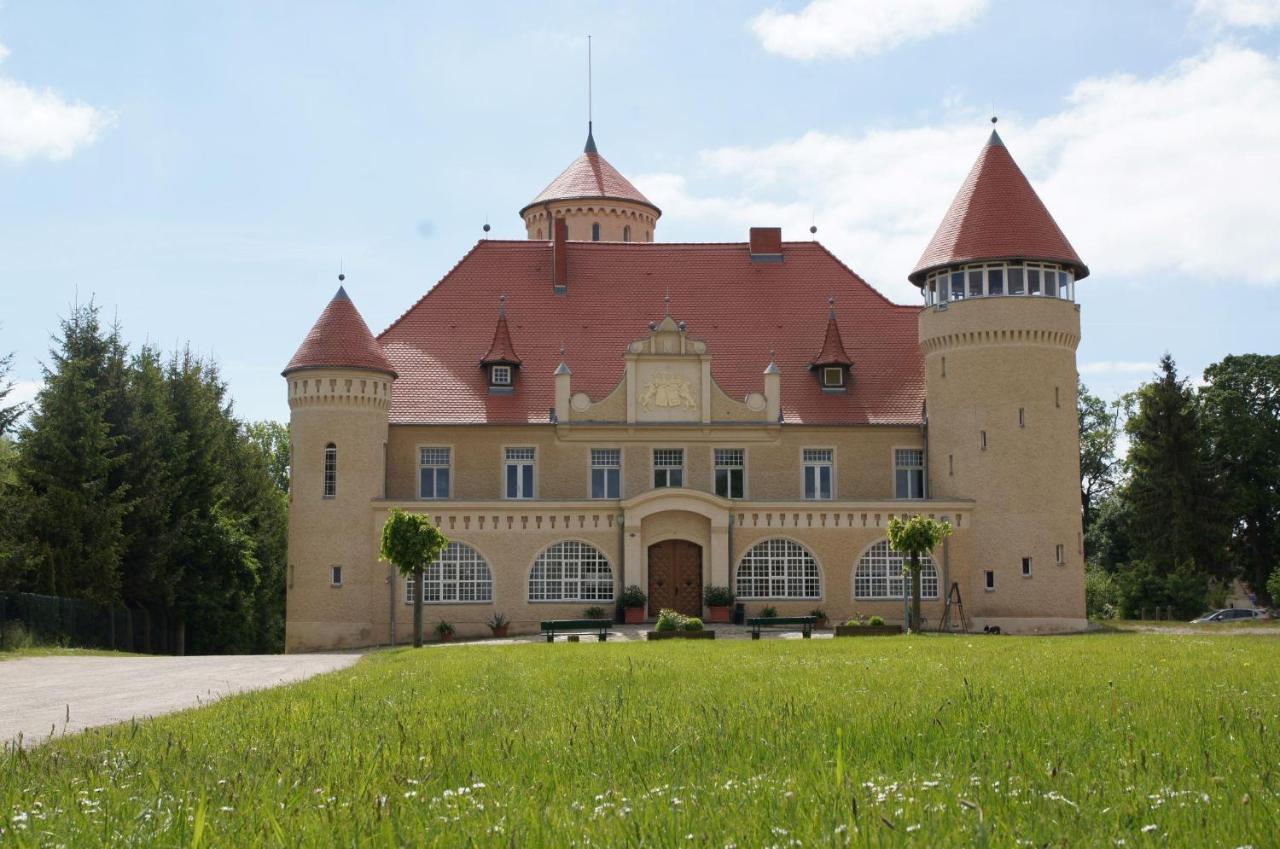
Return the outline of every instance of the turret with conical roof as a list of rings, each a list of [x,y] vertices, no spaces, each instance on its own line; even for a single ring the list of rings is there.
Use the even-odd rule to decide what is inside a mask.
[[[924,290],[925,302],[917,323],[925,370],[927,495],[932,498],[974,498],[973,522],[983,533],[951,544],[951,555],[968,566],[953,569],[949,578],[959,585],[965,608],[978,626],[989,623],[1029,632],[1067,619],[1085,625],[1075,352],[1080,338],[1079,307],[1074,303],[1075,283],[1089,271],[994,131],[909,278]]]
[[[520,211],[530,239],[551,240],[553,236],[551,221],[561,217],[569,224],[569,240],[641,242],[652,241],[657,220],[662,212],[599,153],[590,122],[588,136],[582,153],[536,197]]]

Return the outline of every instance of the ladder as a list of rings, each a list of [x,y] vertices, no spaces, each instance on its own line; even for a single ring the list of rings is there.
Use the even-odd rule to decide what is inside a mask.
[[[938,632],[953,632],[958,629],[960,633],[969,633],[969,623],[965,614],[958,583],[953,582],[949,591],[945,606],[943,617]]]

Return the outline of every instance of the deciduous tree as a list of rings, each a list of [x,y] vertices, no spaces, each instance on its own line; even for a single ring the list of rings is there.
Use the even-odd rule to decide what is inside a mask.
[[[889,547],[905,556],[904,573],[910,578],[912,599],[910,631],[918,631],[921,623],[921,557],[931,553],[943,539],[952,533],[952,527],[949,522],[936,520],[921,516],[914,516],[904,521],[895,516],[891,518],[888,527]]]
[[[380,547],[380,559],[393,565],[399,573],[411,581],[414,588],[414,647],[421,647],[423,631],[423,595],[422,576],[427,566],[434,562],[450,542],[427,516],[393,509],[383,528]]]

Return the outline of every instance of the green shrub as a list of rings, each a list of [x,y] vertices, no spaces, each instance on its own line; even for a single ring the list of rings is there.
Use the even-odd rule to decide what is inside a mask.
[[[1271,599],[1272,607],[1280,607],[1280,567],[1277,567],[1272,573],[1266,584],[1267,591]]]
[[[725,586],[713,586],[706,587],[704,594],[704,602],[709,607],[726,607],[732,605],[734,598],[733,594],[729,587]]]
[[[620,602],[624,608],[641,608],[645,606],[647,602],[647,594],[637,585],[630,585],[624,589],[620,596]]]
[[[604,608],[597,606],[592,606],[585,609],[584,614],[584,618],[591,619],[601,619],[605,617],[605,613]]]
[[[455,633],[455,628],[452,624],[442,620],[434,628],[435,632],[442,637],[446,635],[451,635]]]
[[[849,618],[845,623],[845,625],[851,627],[861,627],[865,625],[864,621],[859,617]]]
[[[496,629],[508,625],[508,621],[504,614],[497,612],[493,614],[487,625],[492,629]]]
[[[762,617],[769,618],[778,617],[778,612],[776,608],[772,606],[767,606],[761,609],[760,616]]]
[[[820,608],[815,608],[809,612],[809,615],[820,621],[824,621],[828,619],[827,613]]]
[[[1100,567],[1087,565],[1085,578],[1086,610],[1089,619],[1111,619],[1116,617],[1120,606],[1119,589],[1114,576]]]
[[[872,626],[881,626],[885,625],[885,620],[880,615],[874,615],[870,617],[868,624]]]
[[[688,618],[674,610],[665,608],[660,611],[656,620],[655,630],[660,631],[673,631],[682,630]]]
[[[5,621],[0,629],[0,649],[11,650],[30,648],[35,645],[35,639],[21,620]]]
[[[683,630],[690,632],[696,632],[704,630],[704,623],[699,617],[688,617],[683,624]]]
[[[1199,615],[1206,609],[1208,592],[1208,578],[1190,561],[1184,561],[1171,571],[1163,574],[1146,561],[1135,561],[1118,571],[1116,576],[1121,614],[1126,619],[1139,619],[1145,613],[1153,616],[1159,608],[1170,608],[1174,617],[1186,619]]]

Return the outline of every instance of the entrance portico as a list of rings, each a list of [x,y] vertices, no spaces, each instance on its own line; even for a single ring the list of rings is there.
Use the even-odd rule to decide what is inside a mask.
[[[731,502],[708,493],[680,488],[668,488],[650,491],[621,503],[623,510],[626,583],[639,585],[651,598],[650,616],[657,614],[650,571],[652,556],[662,572],[653,577],[663,584],[658,595],[661,606],[672,606],[687,613],[695,607],[694,600],[680,597],[671,583],[676,581],[685,595],[691,594],[693,583],[687,573],[689,560],[700,555],[702,580],[698,582],[696,608],[700,616],[702,608],[700,589],[710,585],[730,586],[730,554],[729,535]]]

